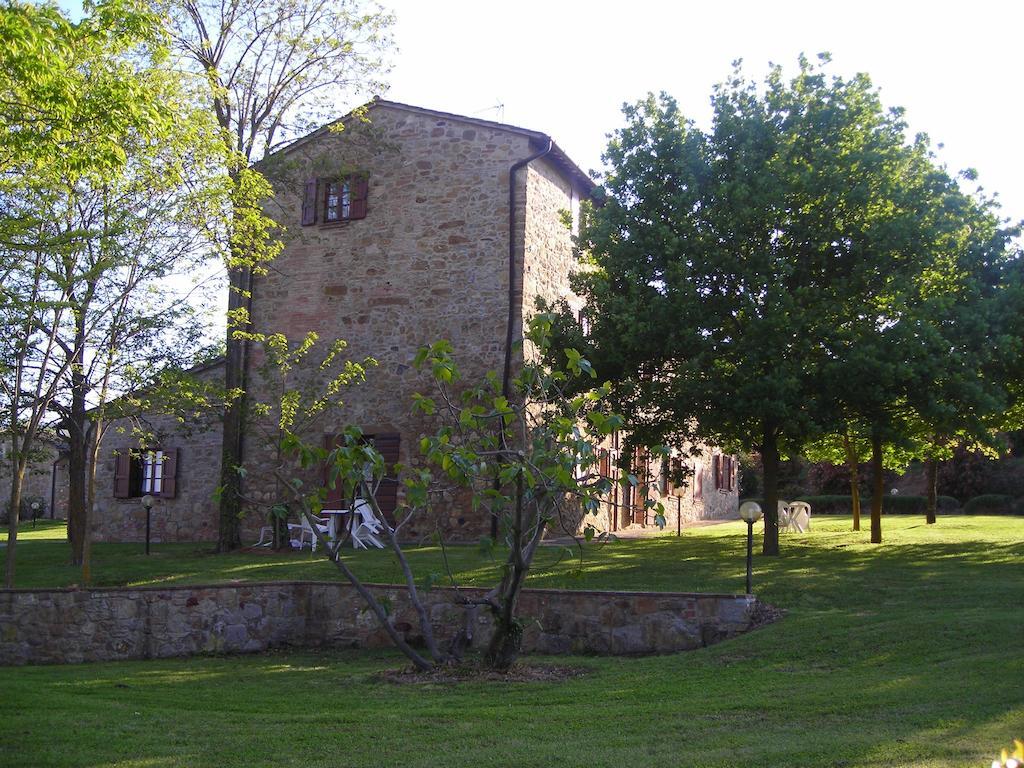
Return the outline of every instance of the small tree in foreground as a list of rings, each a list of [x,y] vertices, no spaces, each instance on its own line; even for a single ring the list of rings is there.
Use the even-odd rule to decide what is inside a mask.
[[[570,397],[565,392],[579,389],[577,379],[596,377],[590,365],[576,350],[566,350],[560,367],[528,361],[513,381],[513,398],[502,396],[500,378],[491,371],[479,385],[465,385],[449,344],[443,341],[421,350],[415,364],[429,371],[436,387],[433,396],[417,395],[414,406],[420,413],[437,418],[442,426],[419,442],[423,463],[418,468],[387,466],[381,454],[353,427],[347,428],[334,448],[317,445],[302,435],[302,426],[337,398],[305,395],[289,388],[274,409],[281,435],[282,460],[274,472],[292,507],[311,522],[324,505],[327,489],[307,485],[299,475],[326,466],[329,486],[341,488],[351,503],[364,498],[379,519],[384,519],[375,493],[384,479],[400,479],[405,489],[405,502],[396,512],[393,527],[385,526],[384,537],[402,569],[409,598],[418,616],[425,652],[412,648],[390,622],[387,608],[362,582],[340,553],[348,536],[331,543],[318,533],[324,552],[361,595],[393,642],[420,670],[460,662],[472,640],[480,609],[492,614],[494,631],[483,659],[493,669],[508,670],[521,650],[523,626],[515,607],[545,531],[555,528],[572,537],[586,513],[597,512],[600,498],[612,485],[597,469],[599,442],[622,424],[622,419],[594,407],[607,392],[607,385]],[[446,645],[437,638],[402,544],[410,527],[422,528],[433,518],[432,510],[458,492],[469,493],[474,508],[499,517],[505,537],[499,543],[484,539],[483,546],[505,553],[500,582],[484,593],[457,597],[464,610],[462,627],[449,631]],[[541,352],[548,352],[551,315],[542,315],[534,320],[526,339]],[[326,390],[337,394],[342,384],[336,376]],[[444,547],[444,529],[435,522],[436,536]],[[291,364],[283,347],[276,361]],[[429,589],[436,577],[430,576],[418,582]],[[619,482],[636,484],[636,479],[624,473]],[[449,570],[446,581],[457,588],[457,579]],[[593,528],[587,526],[585,538],[593,538]]]

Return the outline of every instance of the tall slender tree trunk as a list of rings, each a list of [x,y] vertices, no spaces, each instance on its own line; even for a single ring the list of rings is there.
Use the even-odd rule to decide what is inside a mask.
[[[83,551],[86,534],[86,489],[87,457],[86,434],[87,430],[86,377],[84,372],[85,318],[83,311],[79,311],[76,318],[74,361],[71,367],[71,398],[70,415],[66,423],[69,439],[69,466],[68,529],[72,546],[71,565],[81,566],[83,561]]]
[[[848,433],[844,433],[843,438],[843,442],[850,474],[851,497],[853,521],[853,530],[858,532],[861,528],[860,520],[861,514],[861,506],[859,492],[859,462]]]
[[[238,469],[243,464],[243,447],[246,404],[245,382],[247,349],[245,341],[235,337],[235,331],[248,330],[249,269],[242,267],[229,268],[229,295],[227,341],[225,363],[225,385],[231,399],[226,407],[223,428],[222,454],[217,552],[233,551],[241,545],[240,526],[242,512],[241,477]],[[239,317],[244,314],[244,321]]]
[[[938,464],[937,459],[933,458],[928,460],[927,465],[927,503],[926,520],[927,524],[935,524],[937,511],[937,478]]]
[[[882,543],[881,518],[884,486],[883,469],[882,440],[880,432],[877,428],[872,428],[872,458],[873,484],[871,514],[871,528],[870,543]]]
[[[5,573],[5,587],[9,589],[14,587],[15,573],[15,558],[22,493],[27,464],[17,451],[17,440],[16,435],[12,440],[12,448],[14,448],[11,459],[12,475],[11,480],[10,507],[6,552]]]
[[[520,473],[517,478],[516,509],[512,527],[513,547],[496,597],[497,609],[493,611],[495,616],[494,632],[484,655],[485,662],[490,668],[500,671],[507,671],[517,659],[521,651],[523,632],[522,624],[515,615],[519,595],[545,527],[544,517],[536,515],[535,526],[532,530],[524,530],[524,496],[523,477]],[[523,542],[528,534],[530,540]]]
[[[776,434],[773,427],[767,424],[764,428],[761,452],[763,471],[764,499],[764,532],[762,554],[776,556],[780,554],[779,541],[778,500],[779,453]]]
[[[95,478],[96,466],[99,450],[102,421],[97,421],[92,423],[86,433],[86,450],[87,454],[85,508],[82,547],[82,583],[88,586],[91,582],[91,569],[92,519],[95,511],[96,487]]]

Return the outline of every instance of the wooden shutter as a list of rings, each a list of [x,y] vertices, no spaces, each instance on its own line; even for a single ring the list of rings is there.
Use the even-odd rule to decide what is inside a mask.
[[[694,501],[701,501],[703,496],[703,470],[702,463],[698,460],[694,460],[694,467],[693,490],[693,497]]]
[[[396,433],[385,433],[372,436],[373,445],[382,455],[385,466],[385,474],[389,479],[382,481],[378,489],[377,498],[378,504],[388,523],[394,526],[394,513],[397,507],[397,499],[398,485],[394,465],[399,461],[400,435]]]
[[[361,219],[366,217],[367,211],[368,187],[368,180],[366,176],[362,175],[353,175],[350,179],[350,200],[349,219]]]
[[[611,477],[611,458],[609,450],[605,449],[601,449],[599,456],[599,472],[601,476],[607,478]]]
[[[131,462],[131,455],[126,451],[116,455],[115,460],[114,483],[114,489],[113,494],[115,498],[130,498]]]
[[[330,487],[329,482],[329,465],[325,462],[322,472],[323,476],[323,485],[326,490],[326,496],[324,502],[324,508],[329,509],[339,509],[346,508],[347,502],[343,497],[343,488],[341,483],[336,483],[335,487]],[[327,451],[333,450],[339,443],[338,436],[333,434],[328,434],[324,436],[324,446]]]
[[[176,492],[179,448],[168,449],[163,450],[163,458],[162,477],[160,495],[163,498],[175,498]]]
[[[306,181],[304,192],[302,211],[302,225],[305,226],[315,224],[317,220],[317,179]]]

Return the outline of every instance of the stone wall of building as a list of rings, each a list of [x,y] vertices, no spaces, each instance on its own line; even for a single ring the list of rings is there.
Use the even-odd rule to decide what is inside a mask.
[[[734,482],[731,489],[716,488],[712,459],[713,455],[721,455],[721,451],[711,446],[703,446],[703,454],[696,458],[687,456],[682,459],[690,473],[684,485],[674,489],[667,484],[660,461],[655,466],[653,462],[646,480],[647,496],[652,502],[663,504],[666,531],[674,531],[698,521],[732,519],[738,517],[738,483]],[[634,532],[657,529],[653,511],[637,515],[638,506],[642,497],[636,489],[625,493],[620,486],[607,495],[597,512],[582,519],[580,525],[590,525],[600,532]],[[641,467],[634,467],[633,472],[643,482],[643,473]],[[603,449],[614,451],[611,441],[607,441]],[[699,472],[699,484],[695,478]]]
[[[414,369],[413,362],[419,347],[446,338],[452,345],[466,383],[477,384],[488,370],[502,370],[509,300],[508,235],[510,166],[536,152],[527,135],[465,119],[379,104],[370,110],[370,124],[350,122],[341,133],[321,133],[279,156],[275,215],[288,229],[289,242],[268,273],[255,282],[252,317],[257,332],[280,332],[295,340],[314,330],[323,340],[345,339],[350,360],[375,359],[366,382],[343,392],[344,408],[327,412],[305,432],[317,444],[349,423],[360,427],[365,434],[399,434],[399,461],[416,466],[420,437],[437,431],[438,421],[412,411],[413,393],[434,394],[429,376]],[[308,179],[354,172],[365,173],[369,181],[366,218],[336,223],[301,224],[302,194]],[[552,249],[550,236],[536,244],[526,225],[548,201],[533,202],[531,190],[542,187],[531,168],[517,173],[517,261],[521,280],[524,247],[531,267],[539,272]],[[439,506],[440,524],[455,538],[475,538],[490,527],[485,515],[457,498]],[[276,482],[265,474],[251,472],[245,481],[246,494],[264,507],[282,499]],[[247,443],[246,463],[258,467],[272,462],[273,441],[256,436]],[[275,385],[260,375],[260,354],[254,354],[250,390],[256,400],[275,400]],[[568,252],[569,233],[562,227],[557,255],[563,284],[568,271],[561,264]],[[518,301],[533,307],[534,281],[527,280]],[[547,169],[544,184],[557,186],[557,171]],[[251,515],[253,528],[264,515]],[[427,530],[411,530],[411,537]]]
[[[139,542],[145,539],[146,513],[140,502],[141,494],[126,498],[114,498],[114,474],[118,455],[139,450],[141,441],[154,448],[165,450],[177,449],[176,491],[173,498],[156,497],[151,513],[151,541],[156,542],[216,541],[218,511],[215,494],[220,482],[222,439],[220,412],[212,411],[183,422],[174,416],[150,413],[139,419],[122,419],[111,423],[106,430],[100,447],[96,469],[96,490],[95,509],[90,519],[93,541]],[[198,380],[222,383],[224,374],[222,362],[195,370]]]
[[[38,459],[29,465],[22,484],[22,499],[30,503],[36,501],[41,505],[40,518],[66,518],[66,506],[62,505],[61,490],[62,471],[66,478],[66,461],[62,464],[57,447],[41,439],[33,449]],[[0,516],[5,516],[10,503],[11,485],[11,467],[8,452],[10,448],[9,444],[4,444],[0,449]]]
[[[60,663],[175,657],[207,653],[246,653],[284,647],[387,647],[390,641],[352,587],[341,583],[279,582],[262,584],[79,590],[0,590],[0,665]],[[525,622],[524,651],[542,653],[648,654],[696,649],[750,629],[756,622],[760,604],[753,596],[666,593],[523,590],[519,611]],[[461,625],[462,608],[455,603],[455,590],[436,588],[423,596],[439,638],[444,640]],[[411,643],[418,643],[418,625],[403,588],[374,584],[372,592],[391,601],[391,622]],[[491,632],[490,618],[481,611],[475,644],[483,648]],[[463,589],[458,596],[479,596],[483,591]]]
[[[574,199],[579,202],[581,193],[548,159],[540,158],[528,167],[526,193],[525,245],[523,259],[524,304],[522,308],[524,320],[528,321],[536,311],[535,300],[541,298],[551,305],[564,298],[576,313],[582,306],[582,300],[571,291],[570,277],[578,268],[571,237],[570,227],[566,226],[563,214],[572,212]]]

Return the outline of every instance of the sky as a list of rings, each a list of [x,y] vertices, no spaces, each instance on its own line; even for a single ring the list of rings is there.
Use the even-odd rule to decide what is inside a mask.
[[[1024,4],[1016,0],[962,2],[906,0],[844,2],[799,0],[695,2],[576,0],[379,0],[397,16],[394,36],[397,45],[387,98],[419,106],[510,123],[549,134],[584,170],[599,169],[608,134],[622,124],[621,106],[662,90],[674,96],[686,116],[709,128],[711,86],[729,76],[733,60],[742,59],[747,76],[761,80],[772,62],[794,74],[799,54],[831,53],[831,72],[846,77],[865,71],[880,89],[884,105],[905,107],[910,133],[927,132],[941,161],[954,173],[973,167],[986,193],[998,193],[1003,215],[1015,221],[1024,218],[1024,63],[1019,55],[1024,24]],[[80,0],[59,0],[74,17],[80,15]],[[340,103],[339,117],[357,104]]]
[[[794,74],[801,51],[809,56],[825,51],[832,55],[831,72],[847,77],[865,71],[880,89],[884,105],[904,107],[911,132],[927,132],[951,172],[974,167],[986,192],[998,192],[1005,217],[1024,219],[1024,65],[1020,53],[1024,4],[1013,0],[964,3],[907,1],[799,2],[795,0],[710,2],[527,0],[511,3],[459,0],[383,0],[396,14],[395,38],[398,48],[387,99],[505,122],[548,133],[585,170],[598,169],[607,134],[622,124],[621,106],[650,92],[667,91],[700,127],[709,127],[711,86],[727,77],[733,61],[742,58],[747,75],[760,80],[773,62]]]

